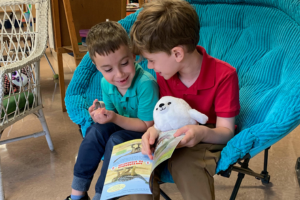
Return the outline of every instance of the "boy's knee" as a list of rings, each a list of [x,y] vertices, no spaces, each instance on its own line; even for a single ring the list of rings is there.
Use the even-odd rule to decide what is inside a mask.
[[[122,136],[118,134],[112,134],[109,139],[108,142],[108,144],[114,146],[122,143],[126,141],[122,138]]]
[[[204,169],[205,167],[205,163],[203,160],[204,155],[204,151],[195,151],[195,149],[189,148],[180,148],[182,149],[177,149],[169,160],[168,165],[169,170],[175,171],[187,169],[187,170],[195,168],[200,168]]]
[[[85,140],[96,142],[97,141],[107,141],[109,138],[111,134],[109,127],[99,124],[92,124],[87,130],[86,135],[84,139]]]
[[[93,138],[95,137],[98,131],[96,124],[93,124],[87,129],[86,134],[84,139],[88,139]]]

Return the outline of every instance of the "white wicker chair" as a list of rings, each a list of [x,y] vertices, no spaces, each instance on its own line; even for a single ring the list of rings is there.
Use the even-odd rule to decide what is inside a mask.
[[[0,0],[0,89],[0,108],[1,112],[0,121],[0,138],[6,126],[7,127],[30,114],[35,114],[39,119],[43,127],[43,131],[29,135],[11,139],[0,141],[0,145],[33,137],[45,136],[49,147],[52,152],[54,149],[42,108],[42,102],[40,90],[40,59],[43,55],[46,48],[48,25],[48,0]],[[4,200],[4,195],[2,183],[1,162],[0,164],[0,200]],[[36,18],[32,17],[33,5],[35,5],[36,13]],[[19,84],[20,86],[16,91],[12,84]],[[29,12],[23,12],[29,9]]]

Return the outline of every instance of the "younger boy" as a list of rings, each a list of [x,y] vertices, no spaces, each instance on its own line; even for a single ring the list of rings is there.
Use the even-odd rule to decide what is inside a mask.
[[[157,74],[157,80],[160,90],[160,97],[167,96],[172,96],[183,99],[188,102],[191,107],[205,114],[209,117],[207,126],[193,125],[188,125],[181,128],[174,134],[175,137],[180,135],[185,134],[172,156],[165,164],[184,199],[192,199],[202,200],[214,199],[214,182],[213,175],[215,174],[216,164],[220,156],[220,152],[224,146],[234,136],[235,116],[239,114],[239,91],[237,74],[235,69],[227,63],[219,60],[208,55],[203,47],[198,46],[200,25],[197,14],[193,7],[188,3],[182,0],[154,0],[144,6],[132,28],[130,34],[133,45],[133,53],[137,55],[140,54],[148,60],[148,68],[154,69]],[[151,145],[153,145],[158,136],[158,132],[152,125],[142,137],[142,153],[147,154],[151,160],[153,158]],[[159,199],[159,187],[158,182],[160,173],[164,166],[162,165],[155,170],[155,175],[153,183],[154,189],[153,193],[154,199]]]
[[[72,184],[72,193],[66,200],[88,200],[89,198],[86,192],[89,188],[94,174],[104,154],[104,160],[100,176],[95,187],[96,193],[93,199],[98,200],[100,199],[103,186],[113,146],[129,140],[141,138],[142,134],[153,124],[153,110],[155,105],[158,100],[158,86],[153,76],[149,73],[144,71],[139,65],[134,63],[134,57],[130,49],[129,42],[129,38],[125,30],[118,22],[110,22],[104,22],[92,27],[87,36],[87,43],[90,56],[97,68],[103,75],[104,79],[102,79],[101,84],[103,95],[103,100],[105,104],[105,108],[99,108],[94,111],[96,99],[93,104],[89,109],[90,114],[95,123],[88,128],[86,135],[80,146],[76,163],[74,169],[74,176]]]

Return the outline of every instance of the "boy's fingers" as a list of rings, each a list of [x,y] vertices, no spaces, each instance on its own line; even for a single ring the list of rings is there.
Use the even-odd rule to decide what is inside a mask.
[[[148,156],[150,160],[153,160],[153,158],[152,154],[149,154]]]
[[[99,100],[95,99],[93,102],[93,104],[89,107],[88,111],[91,113],[94,109],[95,107],[95,103]]]
[[[99,100],[95,99],[93,102],[92,106],[94,109],[96,105],[94,104]]]
[[[150,147],[149,140],[150,136],[150,132],[148,131],[143,135],[142,140],[142,152],[143,154],[148,156],[150,160],[151,159],[152,160],[153,159],[152,154]]]
[[[100,114],[103,114],[101,115],[106,114],[104,112],[106,111],[102,108],[100,108]]]
[[[102,109],[104,110],[103,113],[104,115],[108,116],[109,112],[108,114],[109,111],[104,108]]]
[[[151,147],[150,152],[151,150],[151,155],[150,153],[151,157],[152,158],[148,157],[152,160],[154,159],[153,153],[155,149],[154,147]]]
[[[108,114],[108,110],[107,110],[104,108],[97,108],[100,109],[100,113],[103,114]]]
[[[154,131],[148,133],[150,133],[149,142],[149,144],[152,145],[154,144],[157,137],[157,133]]]
[[[184,140],[184,137],[178,144],[176,148],[181,148],[185,146],[186,144],[186,140]]]
[[[148,151],[149,145],[147,137],[147,133],[149,132],[146,132],[142,138],[142,153],[148,155]]]
[[[187,146],[187,144],[191,141],[192,137],[191,133],[190,135],[188,130],[185,135],[181,140],[177,146],[177,148],[179,148]]]
[[[91,116],[94,117],[98,114],[98,110],[95,110],[91,112]]]
[[[179,135],[185,134],[188,130],[189,129],[185,126],[181,128],[176,131],[173,136],[176,137],[181,136]]]
[[[93,110],[91,113],[91,115],[95,115],[95,114],[97,111],[98,110]]]
[[[153,159],[154,158],[152,154],[155,148],[151,146],[149,146],[148,155],[148,156],[152,161]]]
[[[90,113],[94,110],[94,106],[92,106],[94,105],[90,106],[88,110]]]
[[[89,114],[93,117],[94,117],[95,111],[93,111]]]

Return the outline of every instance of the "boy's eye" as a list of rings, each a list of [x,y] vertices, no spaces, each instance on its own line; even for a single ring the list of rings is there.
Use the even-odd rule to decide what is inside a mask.
[[[105,72],[109,72],[113,69],[111,67],[110,69],[104,70]]]
[[[128,60],[127,62],[121,64],[121,65],[126,66],[128,64]]]

